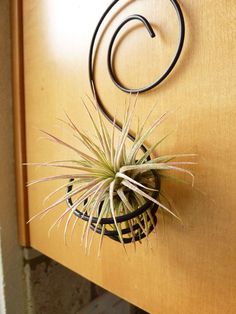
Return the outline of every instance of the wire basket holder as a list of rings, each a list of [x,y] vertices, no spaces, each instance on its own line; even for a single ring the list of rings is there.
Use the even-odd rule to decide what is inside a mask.
[[[112,52],[114,43],[117,36],[124,25],[133,20],[141,21],[152,39],[156,36],[154,31],[150,23],[144,16],[137,14],[130,15],[121,22],[115,30],[108,46],[107,61],[108,72],[113,83],[123,92],[131,94],[144,93],[158,86],[163,81],[164,81],[174,68],[180,56],[183,47],[185,35],[185,24],[183,14],[180,6],[177,0],[170,0],[178,18],[179,30],[179,37],[177,49],[173,59],[163,74],[152,83],[146,86],[140,88],[132,89],[125,87],[118,79],[114,72],[112,58]],[[142,220],[131,228],[129,227],[123,227],[121,230],[122,237],[124,243],[129,243],[133,241],[139,241],[153,231],[154,227],[157,223],[156,213],[158,209],[158,205],[154,204],[150,201],[147,201],[144,205],[138,208],[131,213],[116,217],[116,222],[119,223],[126,222],[139,216],[149,209],[150,209],[149,214],[147,218],[149,225],[148,233],[144,232],[144,221]],[[115,0],[110,4],[101,17],[94,31],[90,45],[88,63],[89,79],[91,89],[96,99],[99,109],[110,123],[114,124],[114,119],[107,110],[99,97],[94,76],[94,56],[95,44],[98,32],[105,18],[112,9],[120,0]],[[114,220],[112,217],[108,218],[102,218],[97,228],[96,225],[98,218],[96,217],[92,217],[91,229],[100,234],[102,231],[103,227],[105,227],[103,231],[105,235],[116,241],[121,242],[117,231],[115,228],[111,229],[107,228],[110,224],[114,226]],[[155,171],[151,171],[154,178],[156,192],[155,190],[151,196],[156,199],[158,197],[160,188],[160,179],[158,175]],[[75,208],[74,214],[78,217],[85,221],[89,221],[90,217],[87,212],[82,212]],[[71,185],[68,186],[67,190],[68,194],[73,188],[73,179],[70,179]],[[67,203],[69,207],[73,207],[73,202],[71,198],[67,198]],[[115,127],[120,130],[122,129],[122,125],[115,121]],[[129,133],[128,136],[130,140],[135,141],[133,135]],[[147,151],[146,147],[143,144],[141,148],[145,153]],[[129,236],[132,230],[133,236]],[[102,202],[99,207],[102,208]]]
[[[130,213],[115,217],[117,223],[122,223],[138,217],[150,208],[150,216],[147,216],[147,221],[149,225],[149,228],[147,233],[144,231],[145,223],[142,218],[139,222],[132,226],[132,230],[129,225],[129,227],[122,227],[121,232],[124,243],[129,243],[133,241],[139,241],[153,231],[154,227],[157,222],[156,213],[159,206],[148,200],[145,204]],[[112,228],[113,230],[106,228],[107,227],[116,225],[112,217],[108,218],[102,218],[97,228],[96,225],[98,221],[98,217],[92,217],[91,229],[100,234],[102,233],[102,227],[105,226],[104,234],[114,240],[120,242],[119,234],[115,228]],[[151,196],[156,199],[158,197],[160,188],[160,181],[158,175],[152,170],[155,183],[155,190]],[[82,212],[77,209],[73,212],[76,216],[87,222],[91,219],[87,212]],[[67,198],[67,203],[69,207],[73,207],[73,202],[71,198]],[[73,179],[71,179],[71,185],[67,188],[68,193],[72,190],[73,186]],[[102,206],[101,202],[99,210]],[[132,233],[132,237],[128,235]],[[86,200],[84,203],[86,204]]]

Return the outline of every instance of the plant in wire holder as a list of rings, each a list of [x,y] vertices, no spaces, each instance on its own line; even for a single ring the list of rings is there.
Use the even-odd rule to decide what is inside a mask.
[[[79,218],[84,221],[82,239],[86,250],[90,249],[95,232],[100,234],[99,252],[102,244],[102,240],[105,235],[123,244],[131,242],[140,241],[150,233],[156,226],[156,214],[157,208],[161,209],[176,218],[180,219],[172,210],[159,200],[160,190],[160,178],[163,172],[170,170],[185,173],[192,177],[192,185],[194,178],[192,172],[181,167],[184,165],[195,164],[191,161],[175,161],[179,157],[191,157],[195,154],[170,155],[153,157],[158,146],[166,137],[159,139],[150,147],[143,149],[144,143],[152,132],[167,118],[169,113],[165,113],[150,126],[146,128],[146,123],[152,113],[152,109],[142,124],[138,126],[134,140],[130,141],[129,137],[131,125],[136,105],[129,105],[125,112],[121,131],[116,130],[116,120],[113,121],[112,129],[108,130],[104,119],[94,100],[92,102],[96,112],[95,117],[84,102],[84,106],[94,128],[95,137],[92,138],[82,131],[68,115],[65,122],[78,142],[78,146],[73,145],[66,142],[56,136],[43,131],[49,140],[65,147],[75,152],[78,158],[71,160],[61,160],[27,164],[41,166],[67,169],[74,172],[47,177],[32,181],[27,185],[54,180],[60,180],[60,185],[46,197],[46,201],[58,193],[64,191],[62,196],[34,216],[30,220],[48,213],[60,204],[65,204],[65,210],[56,220],[50,228],[49,232],[65,218],[64,237],[66,241],[68,227],[72,217],[76,217],[71,228],[72,233]],[[79,148],[82,143],[88,152]],[[63,179],[65,183],[61,184]]]

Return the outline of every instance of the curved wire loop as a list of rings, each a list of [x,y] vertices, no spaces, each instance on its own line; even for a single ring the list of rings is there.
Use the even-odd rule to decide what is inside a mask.
[[[119,216],[116,217],[116,222],[121,224],[122,223],[139,217],[150,208],[150,214],[152,218],[152,222],[149,215],[147,215],[147,222],[149,223],[149,227],[147,231],[145,231],[145,223],[143,219],[140,219],[139,223],[134,224],[131,231],[131,227],[122,228],[121,232],[124,243],[129,243],[133,241],[138,241],[147,236],[151,232],[152,232],[157,222],[156,213],[158,209],[158,205],[149,200],[139,208],[130,213]],[[114,217],[102,218],[99,223],[97,227],[98,217],[94,217],[90,218],[90,215],[86,212],[81,212],[78,208],[74,209],[76,210],[72,209],[77,217],[87,222],[91,220],[91,224],[90,228],[96,232],[100,234],[102,233],[102,226],[105,226],[104,235],[109,237],[116,241],[120,242],[119,234],[118,234],[117,230],[112,230],[106,229],[106,226],[115,226]],[[155,190],[152,195],[152,198],[156,199],[158,197],[160,189],[160,179],[158,175],[155,171],[152,171],[155,182]],[[71,197],[67,199],[67,203],[68,207],[73,208],[73,202]],[[71,179],[71,185],[68,186],[67,190],[68,194],[72,190],[73,186],[73,179]],[[125,235],[133,233],[133,237]],[[103,203],[101,203],[99,210],[102,208]],[[86,205],[87,200],[85,200],[84,205]]]
[[[146,28],[151,38],[155,38],[155,34],[150,24],[146,18],[141,15],[132,15],[127,18],[118,26],[113,35],[110,42],[108,50],[107,59],[108,70],[111,78],[113,82],[118,88],[124,92],[133,94],[136,93],[142,93],[152,89],[161,83],[170,73],[178,60],[182,50],[184,40],[185,30],[184,22],[182,13],[178,6],[176,11],[178,16],[180,33],[179,41],[177,50],[173,59],[168,67],[164,73],[156,80],[152,83],[147,86],[140,88],[132,89],[124,87],[120,82],[114,73],[112,63],[112,51],[115,40],[119,32],[126,23],[133,20],[138,20],[142,22]]]
[[[146,18],[141,15],[135,14],[128,17],[120,24],[119,25],[115,31],[112,37],[108,48],[107,61],[108,70],[111,78],[113,82],[118,88],[124,92],[133,94],[136,93],[141,93],[147,91],[147,90],[153,88],[149,86],[144,88],[134,89],[130,89],[123,86],[120,82],[117,77],[114,73],[112,63],[112,58],[111,58],[113,46],[116,38],[119,32],[125,24],[126,24],[130,21],[134,20],[138,20],[142,22],[146,28],[151,38],[153,38],[156,36],[150,24]]]
[[[170,0],[176,12],[179,23],[179,43],[174,57],[169,66],[161,77],[151,84],[145,87],[134,89],[130,89],[123,86],[118,80],[114,73],[112,65],[112,51],[115,40],[119,32],[125,24],[132,20],[140,20],[146,28],[151,38],[155,37],[155,34],[150,24],[146,18],[141,15],[135,14],[128,17],[117,27],[111,39],[108,50],[107,59],[108,70],[112,80],[117,87],[124,92],[132,94],[141,93],[148,91],[160,84],[171,72],[179,59],[183,46],[185,34],[185,26],[183,14],[177,0]],[[149,229],[145,233],[145,222],[141,219],[139,223],[132,226],[132,231],[130,227],[123,228],[121,231],[124,243],[129,243],[133,241],[138,241],[147,236],[154,228],[157,222],[156,213],[158,209],[158,205],[154,204],[148,200],[144,205],[138,208],[131,213],[116,217],[116,222],[121,223],[138,217],[150,208],[150,216],[146,217],[149,223]],[[95,29],[92,37],[89,51],[88,66],[90,86],[93,93],[96,99],[97,104],[100,110],[109,122],[115,125],[117,129],[121,130],[122,126],[118,122],[114,122],[114,118],[112,116],[107,110],[99,97],[94,76],[94,52],[95,44],[98,32],[105,18],[119,0],[114,0],[105,11],[101,17]],[[120,242],[119,236],[117,230],[110,230],[106,228],[106,226],[111,225],[115,226],[113,218],[102,218],[98,227],[97,225],[98,217],[92,217],[90,228],[98,233],[103,233],[112,239]],[[154,192],[152,196],[154,198],[158,198],[160,187],[160,178],[154,171],[153,173],[155,180],[155,187],[158,191]],[[90,217],[86,212],[82,212],[77,209],[72,209],[75,215],[85,221],[89,221]],[[68,194],[73,188],[73,179],[71,179],[71,185],[68,186],[67,190]],[[73,203],[71,198],[68,198],[67,203],[69,207],[73,208]],[[130,140],[134,141],[135,139],[133,135],[129,133],[128,136]],[[146,147],[143,144],[141,148],[145,153],[147,151]],[[132,233],[134,236],[125,236]],[[104,225],[106,230],[102,230]]]
[[[177,50],[175,55],[171,63],[163,75],[153,83],[145,87],[136,89],[130,89],[123,86],[121,84],[115,76],[112,66],[112,62],[111,58],[113,45],[116,37],[121,28],[128,22],[131,20],[136,19],[142,22],[146,28],[152,38],[156,36],[150,24],[146,18],[140,15],[132,15],[124,20],[118,27],[112,37],[110,44],[109,44],[107,60],[109,73],[112,80],[119,89],[127,93],[135,94],[136,93],[142,93],[151,89],[155,87],[161,83],[171,72],[176,64],[180,56],[183,47],[185,35],[185,24],[183,14],[179,4],[177,0],[170,0],[170,1],[174,8],[178,18],[179,26],[179,41]],[[114,120],[112,116],[107,110],[99,97],[94,76],[94,65],[93,63],[95,42],[97,37],[98,32],[105,18],[111,10],[120,0],[114,0],[108,7],[103,14],[98,22],[93,34],[91,41],[89,50],[88,67],[90,86],[92,91],[96,97],[97,103],[101,111],[109,122],[113,124]],[[115,126],[121,131],[122,126],[116,121]],[[134,137],[130,134],[127,136],[134,142]],[[145,147],[141,148],[145,151]]]

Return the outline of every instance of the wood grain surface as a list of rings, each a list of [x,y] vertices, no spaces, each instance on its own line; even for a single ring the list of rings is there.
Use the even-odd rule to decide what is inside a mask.
[[[66,247],[63,241],[63,224],[48,237],[48,229],[62,210],[62,206],[43,219],[33,221],[30,225],[30,242],[31,246],[99,285],[153,314],[232,314],[236,312],[236,227],[236,204],[235,197],[236,179],[235,168],[236,164],[235,81],[235,27],[236,9],[234,0],[214,1],[209,0],[189,1],[180,0],[186,23],[186,41],[179,61],[171,74],[161,85],[150,92],[139,95],[135,121],[132,127],[134,131],[138,118],[143,119],[151,107],[156,102],[155,111],[148,124],[167,110],[174,110],[170,118],[157,129],[150,138],[149,144],[170,132],[175,131],[159,148],[159,154],[180,153],[196,153],[198,164],[192,168],[195,174],[195,187],[168,181],[163,183],[163,189],[173,201],[181,216],[183,224],[166,214],[158,212],[158,233],[150,236],[151,249],[147,243],[138,244],[136,250],[128,244],[126,254],[120,244],[105,238],[101,258],[97,257],[98,239],[96,235],[90,256],[85,255],[80,243],[82,224],[78,224],[72,240]],[[92,128],[81,102],[81,97],[85,99],[87,94],[91,95],[89,84],[87,63],[90,40],[97,22],[111,1],[26,0],[23,4],[25,105],[25,118],[27,162],[71,159],[72,153],[43,139],[39,129],[47,130],[75,145],[75,141],[59,121],[66,111],[86,133],[92,134]],[[178,40],[178,22],[170,1],[152,0],[120,1],[107,18],[100,32],[95,61],[95,76],[100,97],[111,115],[117,110],[120,119],[125,109],[124,103],[129,97],[114,86],[107,71],[106,59],[109,40],[116,27],[126,16],[135,13],[144,15],[151,23],[157,35],[153,40],[149,37],[144,27],[137,22],[131,22],[123,28],[115,43],[114,62],[115,70],[122,83],[129,87],[139,87],[147,84],[162,74],[172,59]],[[43,199],[58,184],[54,182],[31,187],[28,191],[30,217],[43,208]],[[54,169],[28,168],[28,180],[60,172]]]
[[[18,231],[20,244],[24,246],[29,246],[30,242],[29,235],[29,226],[25,223],[29,220],[28,202],[28,198],[26,186],[27,174],[27,168],[22,164],[26,162],[26,145],[25,122],[25,109],[24,86],[24,58],[23,53],[24,49],[23,44],[23,11],[22,2],[17,0],[13,0],[11,8],[11,17],[12,39],[12,74],[13,84],[14,120],[15,160],[16,187],[16,191],[18,212]]]

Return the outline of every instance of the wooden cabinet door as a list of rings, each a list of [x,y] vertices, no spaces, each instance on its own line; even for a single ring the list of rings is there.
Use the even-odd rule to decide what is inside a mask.
[[[150,139],[150,143],[174,130],[172,135],[159,147],[160,154],[184,153],[196,153],[198,164],[192,168],[195,174],[195,188],[173,182],[163,182],[163,188],[173,201],[183,220],[183,224],[166,214],[158,212],[158,233],[149,235],[152,248],[145,241],[134,249],[132,245],[127,245],[127,255],[119,243],[105,238],[101,255],[97,257],[99,237],[95,237],[90,255],[85,255],[81,242],[82,222],[77,225],[72,241],[66,246],[63,240],[63,223],[48,236],[48,229],[63,209],[63,205],[44,218],[34,220],[29,226],[29,242],[31,246],[99,285],[153,314],[219,314],[236,312],[236,205],[234,192],[236,187],[235,104],[235,27],[236,9],[234,0],[213,1],[209,0],[180,0],[180,5],[183,11],[186,25],[186,35],[183,51],[177,64],[166,80],[152,91],[139,95],[135,119],[143,118],[155,101],[155,110],[148,124],[167,110],[175,111],[170,118],[157,129]],[[57,0],[28,0],[13,2],[13,19],[23,30],[22,38],[15,35],[15,68],[15,86],[21,86],[21,98],[16,100],[16,128],[22,132],[17,142],[18,158],[23,158],[24,152],[21,148],[25,134],[25,153],[27,162],[69,159],[71,153],[41,138],[40,128],[73,142],[69,133],[64,131],[58,119],[64,118],[64,110],[90,135],[91,126],[81,101],[87,94],[91,95],[87,64],[90,41],[98,21],[112,0],[95,1]],[[118,105],[118,118],[122,118],[125,100],[128,96],[114,85],[109,76],[106,63],[108,44],[117,25],[130,14],[142,14],[149,20],[157,35],[153,40],[149,37],[143,25],[134,21],[123,28],[115,43],[114,64],[117,75],[124,85],[135,88],[148,84],[163,73],[172,59],[178,43],[178,21],[171,2],[166,0],[141,0],[137,1],[119,1],[107,16],[98,35],[96,44],[95,75],[99,95],[108,111],[113,115]],[[42,209],[44,197],[56,186],[55,182],[33,186],[27,190],[28,210],[26,214],[30,217]],[[27,181],[56,173],[57,170],[28,167]],[[20,47],[23,47],[23,75],[19,84],[18,70],[22,63],[17,63]],[[24,225],[23,210],[19,207],[19,214]],[[21,130],[17,119],[21,116]],[[19,180],[25,177],[19,171]]]

